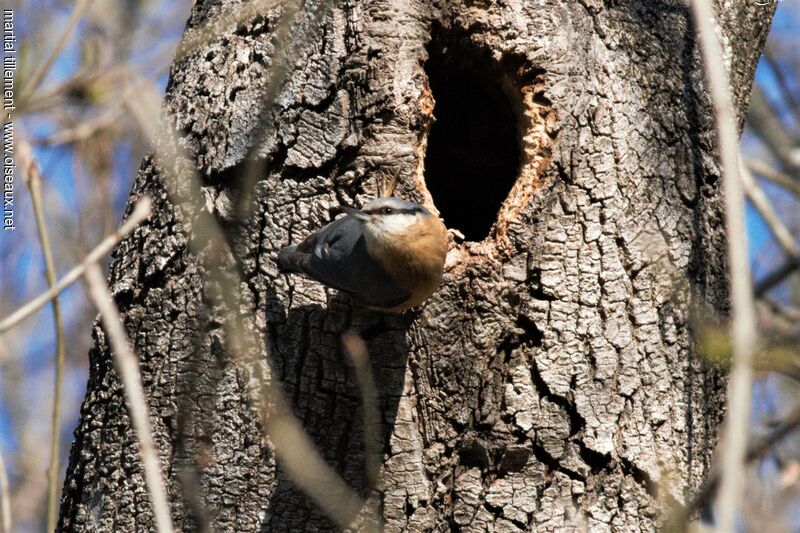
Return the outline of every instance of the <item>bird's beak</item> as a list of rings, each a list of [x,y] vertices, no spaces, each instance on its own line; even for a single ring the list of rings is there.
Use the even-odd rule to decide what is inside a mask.
[[[370,219],[369,215],[358,209],[348,207],[344,207],[344,212],[349,215],[362,222],[366,222]]]

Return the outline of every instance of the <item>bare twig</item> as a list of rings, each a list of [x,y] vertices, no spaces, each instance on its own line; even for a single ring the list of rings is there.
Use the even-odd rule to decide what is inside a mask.
[[[363,501],[322,458],[291,409],[279,385],[275,384],[272,377],[258,376],[258,385],[252,390],[251,399],[263,418],[266,432],[274,446],[276,456],[296,484],[310,496],[336,523],[346,529],[363,506]],[[172,198],[176,203],[189,204],[195,225],[193,230],[204,237],[198,241],[216,242],[218,253],[204,256],[196,240],[190,238],[190,249],[205,257],[209,280],[223,288],[217,298],[229,310],[239,309],[235,297],[240,277],[237,269],[225,264],[227,258],[232,257],[226,236],[214,217],[201,205],[191,205],[199,196],[195,194],[190,198]],[[196,188],[198,181],[193,164],[181,151],[176,138],[152,112],[159,107],[154,103],[155,95],[151,92],[142,92],[137,99],[127,105],[156,150],[156,159],[165,171],[165,180],[179,180]],[[238,361],[249,365],[251,355],[259,352],[255,348],[255,343],[248,335],[236,312],[230,312],[225,323],[227,348]],[[229,279],[232,271],[236,280]]]
[[[160,533],[171,533],[173,529],[166,491],[163,483],[161,465],[152,435],[147,404],[142,385],[137,357],[133,353],[122,325],[122,320],[97,263],[91,263],[86,270],[86,277],[89,295],[101,314],[102,321],[108,334],[115,365],[123,383],[126,402],[138,440],[143,470],[157,528]]]
[[[800,181],[794,179],[788,175],[775,169],[765,162],[757,160],[747,160],[747,166],[750,171],[786,189],[796,196],[800,197]]]
[[[255,388],[253,400],[263,402],[271,400],[274,405],[268,406],[263,404],[260,410],[265,418],[266,431],[274,446],[275,453],[281,464],[296,484],[313,499],[340,528],[347,529],[364,506],[364,502],[322,458],[300,422],[294,415],[282,392],[278,392],[278,387],[270,381],[266,386],[267,394],[264,393],[264,385]]]
[[[212,300],[230,310],[238,309],[240,304],[236,300],[241,273],[238,264],[227,264],[234,256],[225,233],[216,220],[200,203],[199,182],[194,163],[183,152],[175,132],[166,127],[170,120],[161,120],[158,116],[158,96],[151,90],[138,92],[126,104],[156,151],[155,156],[166,180],[189,185],[192,192],[176,195],[173,187],[166,187],[174,204],[189,207],[194,225],[192,229],[201,239],[188,239],[191,250],[204,258],[210,283],[222,287],[219,295],[209,294]],[[296,485],[304,491],[342,528],[348,527],[364,506],[364,502],[324,460],[294,414],[283,392],[272,376],[257,376],[258,385],[252,389],[251,399],[263,418],[265,430],[274,446],[276,456]],[[261,364],[267,365],[266,360],[252,361],[253,353],[263,357],[238,315],[234,310],[228,316],[225,325],[227,348],[241,364],[257,367]],[[288,65],[277,66],[273,58],[273,68],[262,102],[266,109],[271,105],[290,70]],[[296,2],[291,2],[276,30],[276,39],[284,43],[284,49],[298,10]],[[216,246],[216,254],[204,254],[199,242],[213,242]],[[245,179],[240,188],[247,197],[254,184],[252,180]],[[266,120],[269,114],[262,110],[260,120]],[[285,63],[285,52],[281,52],[281,63]]]
[[[340,527],[347,528],[363,506],[363,501],[322,458],[294,414],[279,385],[273,383],[271,377],[259,376],[259,385],[251,394],[252,403],[258,407],[266,432],[275,447],[275,455],[296,484],[312,498]],[[145,98],[140,105],[130,104],[129,108],[156,150],[156,159],[166,172],[165,179],[187,180],[186,183],[197,184],[198,178],[192,171],[189,177],[182,175],[193,165],[178,149],[179,144],[158,118],[148,114],[148,110],[159,109],[153,103],[154,94],[144,92],[138,96]],[[227,239],[213,216],[201,205],[190,205],[195,223],[194,230],[204,237],[200,241],[214,242],[222,252],[210,256],[206,254],[208,275],[211,281],[224,288],[221,292],[222,302],[227,309],[237,309],[238,305],[234,299],[240,276],[232,282],[226,275],[231,273],[221,259],[230,256]],[[248,338],[236,312],[230,312],[225,324],[227,345],[233,357],[240,362],[246,362],[249,353],[254,352],[253,341]],[[190,239],[190,246],[198,255],[203,251]],[[184,204],[188,199],[174,198]],[[178,169],[170,176],[170,169]]]
[[[749,463],[760,458],[776,444],[800,426],[800,404],[797,404],[780,423],[777,427],[766,436],[753,440],[747,448],[744,462]],[[672,521],[680,530],[684,530],[684,526],[690,518],[708,503],[709,498],[719,483],[722,473],[718,463],[711,468],[706,479],[692,499],[684,508],[679,511]]]
[[[361,337],[354,332],[350,331],[342,335],[342,342],[345,352],[353,363],[361,395],[363,416],[365,472],[367,491],[373,491],[377,487],[380,464],[378,438],[380,431],[380,417],[377,402],[377,390],[369,361],[369,354],[365,343]]]
[[[786,262],[767,274],[755,285],[754,292],[755,297],[762,298],[772,289],[781,283],[788,277],[794,273],[800,266],[800,256],[797,252],[790,254]],[[773,182],[795,194],[800,199],[800,181],[795,180],[785,173],[776,170],[766,163],[758,160],[752,160],[747,162],[747,169]],[[790,233],[789,237],[794,241]],[[771,228],[773,226],[767,221]]]
[[[204,259],[210,283],[223,289],[209,295],[212,301],[234,311],[239,306],[236,296],[240,278],[239,264],[229,265],[233,255],[226,235],[213,216],[206,210],[193,161],[184,154],[176,133],[165,125],[172,123],[168,117],[163,120],[158,116],[159,98],[150,86],[135,92],[134,98],[126,99],[125,104],[155,150],[154,158],[167,182],[167,191],[174,204],[188,210],[189,220],[193,221],[192,234],[200,238],[189,238],[190,249]],[[303,489],[341,527],[347,527],[363,507],[363,501],[323,459],[293,413],[288,402],[266,366],[268,376],[258,376],[258,386],[253,388],[251,400],[258,406],[267,433],[275,448],[275,455],[299,488]],[[232,311],[225,323],[227,348],[241,365],[258,367],[264,363],[263,356],[247,333],[250,329]],[[273,57],[273,69],[267,86],[264,106],[269,107],[291,69],[286,65],[275,65]],[[283,42],[278,54],[285,58],[284,47],[298,10],[298,2],[292,2],[282,15],[276,40]],[[203,38],[187,37],[178,55],[187,53],[191,47],[202,45],[203,39],[214,36],[205,31]],[[215,254],[204,253],[208,242],[213,243]],[[261,6],[271,6],[269,2],[257,2]]]
[[[789,257],[793,257],[800,256],[800,248],[797,244],[794,237],[776,212],[767,196],[744,164],[740,164],[740,174],[743,186],[747,196],[758,211],[775,237],[780,246]]]
[[[756,285],[754,291],[755,297],[760,298],[766,294],[772,289],[781,283],[800,268],[800,257],[796,256],[790,258],[783,264],[764,276]]]
[[[31,76],[25,86],[21,91],[19,102],[25,102],[33,93],[46,76],[55,60],[60,54],[64,47],[71,33],[86,9],[90,4],[91,0],[77,0],[74,5],[68,21],[56,45],[46,60],[41,65]]]
[[[24,107],[18,110],[18,115],[24,116],[58,109],[68,101],[70,95],[85,92],[98,85],[117,85],[123,83],[125,78],[130,72],[131,67],[127,63],[120,66],[110,65],[107,69],[91,71],[83,68],[64,81],[59,81],[53,86],[34,92],[24,103]]]
[[[53,146],[81,141],[91,137],[97,132],[114,124],[124,113],[126,104],[136,92],[146,88],[148,83],[152,84],[154,79],[166,71],[167,67],[162,66],[146,77],[142,77],[131,83],[127,84],[120,97],[102,113],[90,120],[79,123],[74,127],[56,132],[46,137],[37,140],[38,143],[49,146]],[[126,79],[135,73],[126,71],[124,79]]]
[[[47,530],[52,531],[56,529],[58,484],[60,469],[59,461],[60,447],[61,398],[62,390],[65,344],[61,308],[59,299],[56,295],[52,300],[56,339],[56,355],[51,430],[51,454],[48,475]],[[45,272],[48,285],[51,289],[57,284],[57,274],[44,217],[42,195],[42,177],[28,142],[24,139],[19,142],[18,151],[23,178],[30,191],[33,208],[37,225],[38,235],[45,262]]]
[[[757,83],[753,85],[748,116],[748,123],[786,172],[797,175],[800,171],[800,154],[796,149],[794,141],[760,87]],[[719,57],[714,60],[719,61]]]
[[[722,48],[715,32],[718,28],[711,3],[706,0],[692,0],[693,16],[701,42],[703,58],[716,119],[717,135],[723,176],[731,293],[731,334],[733,357],[727,400],[727,412],[721,449],[722,477],[718,499],[720,512],[719,529],[725,533],[732,532],[737,509],[744,489],[744,464],[751,402],[752,360],[756,339],[754,307],[747,251],[746,231],[744,221],[744,201],[738,161],[737,125],[732,104],[729,80],[723,58]]]
[[[183,493],[183,496],[188,507],[191,511],[194,522],[195,531],[198,533],[211,533],[214,531],[211,526],[207,507],[200,492],[202,485],[200,477],[197,468],[191,468],[183,467],[178,470],[177,474],[177,478]]]
[[[89,138],[98,132],[114,124],[123,114],[124,110],[121,104],[117,104],[93,119],[81,122],[74,127],[58,131],[44,138],[36,141],[37,143],[48,146],[53,146],[81,141]]]
[[[37,311],[82,276],[88,266],[95,263],[110,252],[116,244],[144,220],[150,216],[151,204],[150,198],[145,196],[139,200],[129,218],[117,231],[103,240],[96,248],[91,251],[83,261],[69,272],[50,289],[21,307],[4,320],[0,321],[0,334],[7,332],[21,321]]]
[[[800,104],[796,98],[793,90],[790,88],[780,64],[773,53],[772,46],[766,45],[764,51],[764,57],[769,65],[775,76],[778,86],[781,90],[781,93],[787,105],[791,110],[796,120],[800,123]]]
[[[772,298],[766,296],[761,298],[761,301],[773,312],[777,313],[791,321],[800,322],[800,310],[796,307],[788,305],[782,302],[779,302]]]
[[[2,455],[0,452],[0,533],[11,533],[11,511],[9,485],[6,466]]]

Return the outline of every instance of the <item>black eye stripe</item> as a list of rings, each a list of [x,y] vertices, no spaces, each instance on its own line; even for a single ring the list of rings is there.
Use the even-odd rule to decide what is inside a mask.
[[[404,208],[403,209],[388,207],[379,207],[366,210],[363,211],[368,214],[382,214],[386,215],[393,214],[405,214],[412,215],[423,212],[423,209],[420,207]]]

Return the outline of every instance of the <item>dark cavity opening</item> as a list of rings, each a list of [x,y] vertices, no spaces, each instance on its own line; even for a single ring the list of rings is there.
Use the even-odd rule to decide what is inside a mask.
[[[492,60],[485,52],[462,40],[434,31],[434,36],[428,47],[429,58],[425,66],[435,104],[433,112],[435,119],[429,133],[425,165],[425,178],[426,184],[447,226],[461,231],[467,240],[480,241],[487,237],[501,207],[516,179],[520,165],[520,140],[518,121],[504,83],[507,78],[502,67]]]

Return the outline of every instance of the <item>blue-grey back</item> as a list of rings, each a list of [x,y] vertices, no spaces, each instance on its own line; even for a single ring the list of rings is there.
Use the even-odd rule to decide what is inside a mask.
[[[333,222],[308,237],[294,249],[286,249],[280,253],[285,257],[282,261],[301,271],[317,281],[348,294],[369,306],[390,307],[397,305],[408,299],[411,294],[396,285],[379,263],[369,255],[361,223],[349,215]]]

